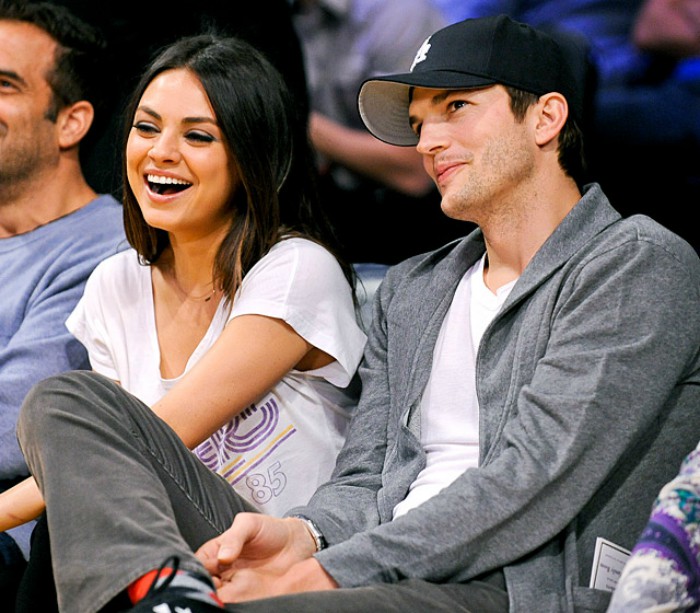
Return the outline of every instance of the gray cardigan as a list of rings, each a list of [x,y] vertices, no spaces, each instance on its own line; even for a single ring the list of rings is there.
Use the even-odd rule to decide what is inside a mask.
[[[415,257],[390,269],[375,298],[374,321],[361,369],[363,394],[332,479],[318,490],[307,507],[292,510],[314,519],[330,545],[316,557],[343,588],[418,577],[432,582],[463,582],[502,567],[513,612],[605,611],[610,594],[588,588],[596,536],[631,549],[645,524],[657,492],[677,471],[682,458],[700,441],[700,259],[688,244],[645,216],[622,219],[594,183],[534,257],[514,287],[502,309],[484,333],[477,355],[477,386],[480,408],[480,464],[421,506],[392,522],[392,510],[426,462],[418,440],[420,427],[419,400],[430,373],[433,350],[441,324],[461,276],[485,251],[480,231],[429,254]]]

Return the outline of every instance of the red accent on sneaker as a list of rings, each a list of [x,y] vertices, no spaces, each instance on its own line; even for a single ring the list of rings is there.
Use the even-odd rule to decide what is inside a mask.
[[[171,568],[163,568],[159,570],[155,569],[143,575],[130,584],[127,589],[127,593],[130,599],[132,604],[136,604],[146,596],[151,586],[157,579],[170,576],[175,570]]]

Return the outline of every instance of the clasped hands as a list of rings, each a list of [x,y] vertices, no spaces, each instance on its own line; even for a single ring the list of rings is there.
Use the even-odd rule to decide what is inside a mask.
[[[229,529],[200,547],[195,554],[213,578],[219,598],[224,602],[237,602],[298,592],[334,589],[338,585],[312,556],[315,550],[314,541],[301,520],[294,518],[283,519],[254,513],[239,513]]]

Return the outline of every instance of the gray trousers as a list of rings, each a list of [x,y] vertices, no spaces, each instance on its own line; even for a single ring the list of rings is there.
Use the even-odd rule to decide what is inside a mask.
[[[40,484],[46,503],[53,565],[60,610],[67,613],[90,613],[99,611],[135,579],[160,565],[168,556],[180,557],[182,568],[201,573],[205,571],[192,553],[202,544],[228,528],[237,512],[249,509],[224,479],[210,471],[187,449],[174,432],[145,405],[110,380],[88,371],[77,371],[45,379],[29,393],[21,410],[17,433],[30,470]],[[509,610],[505,591],[483,582],[439,585],[411,579],[405,582],[281,597],[227,606],[232,611],[368,611],[387,612],[408,610],[501,612]]]

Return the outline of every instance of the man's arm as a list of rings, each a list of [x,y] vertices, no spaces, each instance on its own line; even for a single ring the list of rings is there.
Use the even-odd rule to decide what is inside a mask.
[[[413,147],[400,147],[381,142],[364,129],[357,129],[345,126],[317,112],[313,112],[310,116],[309,131],[311,140],[316,150],[323,155],[326,160],[338,164],[396,190],[411,196],[420,197],[428,193],[434,186],[423,166],[422,158]]]

